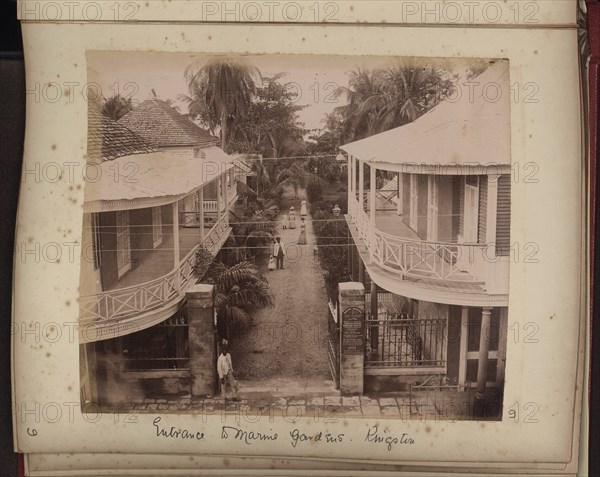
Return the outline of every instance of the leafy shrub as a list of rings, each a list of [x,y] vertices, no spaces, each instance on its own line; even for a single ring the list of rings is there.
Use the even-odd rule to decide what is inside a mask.
[[[313,218],[313,226],[317,241],[319,256],[321,264],[325,271],[324,278],[327,291],[330,298],[334,299],[337,295],[338,283],[350,280],[347,266],[348,256],[349,231],[346,223],[342,216],[335,218],[332,212],[332,205],[328,202],[321,201],[311,204],[311,211]]]
[[[317,202],[322,199],[323,191],[321,184],[317,182],[310,182],[307,186],[306,190],[308,201],[311,203]]]

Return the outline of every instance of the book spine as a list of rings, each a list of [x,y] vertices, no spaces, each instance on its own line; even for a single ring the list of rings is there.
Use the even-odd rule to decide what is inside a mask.
[[[589,251],[590,265],[590,305],[592,314],[594,309],[594,302],[595,278],[594,269],[597,201],[597,184],[598,126],[598,114],[600,58],[600,0],[588,0],[586,4],[587,8],[587,22],[588,44],[590,54],[588,76],[589,91],[588,96],[589,155],[590,207],[590,247]]]

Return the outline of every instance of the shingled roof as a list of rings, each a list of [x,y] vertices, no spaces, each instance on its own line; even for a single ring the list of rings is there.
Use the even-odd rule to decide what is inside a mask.
[[[118,123],[103,115],[95,109],[90,108],[88,116],[88,130],[87,151],[89,159],[94,162],[110,161],[123,156],[155,152],[159,149],[152,142],[144,139],[126,127]]]
[[[198,126],[161,100],[151,99],[143,102],[136,108],[120,119],[119,123],[125,126],[146,139],[153,140],[159,147],[182,146],[197,146],[204,147],[216,145],[220,140]]]

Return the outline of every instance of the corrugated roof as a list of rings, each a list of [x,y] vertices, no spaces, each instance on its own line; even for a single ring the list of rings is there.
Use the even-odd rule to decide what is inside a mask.
[[[95,175],[101,180],[86,183],[85,196],[86,204],[99,201],[104,202],[175,196],[189,193],[200,186],[213,180],[229,169],[233,167],[233,159],[216,146],[212,146],[203,149],[203,158],[186,157],[167,151],[162,151],[146,154],[120,157],[111,163],[103,163],[99,165],[100,169]]]
[[[145,138],[154,141],[159,147],[182,146],[199,146],[203,147],[217,145],[219,140],[198,126],[161,100],[151,99],[143,102],[136,108],[121,118],[118,122]]]
[[[508,61],[498,61],[472,81],[472,85],[461,85],[461,96],[456,99],[444,101],[430,111],[411,123],[373,136],[341,146],[342,150],[363,161],[384,165],[469,165],[510,165],[510,94]],[[502,96],[497,98],[498,91]]]
[[[90,107],[88,117],[88,128],[87,151],[89,159],[94,162],[109,161],[113,160],[119,157],[140,154],[145,154],[157,151],[157,147],[150,141],[144,139],[126,127],[112,120],[93,108]]]

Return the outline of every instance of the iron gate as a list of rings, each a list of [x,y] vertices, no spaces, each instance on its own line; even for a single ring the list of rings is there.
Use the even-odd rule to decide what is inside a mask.
[[[380,311],[374,319],[367,310],[366,319],[365,367],[377,368],[394,367],[442,367],[446,365],[446,344],[447,322],[446,318],[419,319],[407,313],[393,313],[386,311]]]
[[[328,325],[328,361],[332,378],[336,385],[336,389],[339,389],[340,381],[340,334],[339,311],[339,305],[329,300]]]

